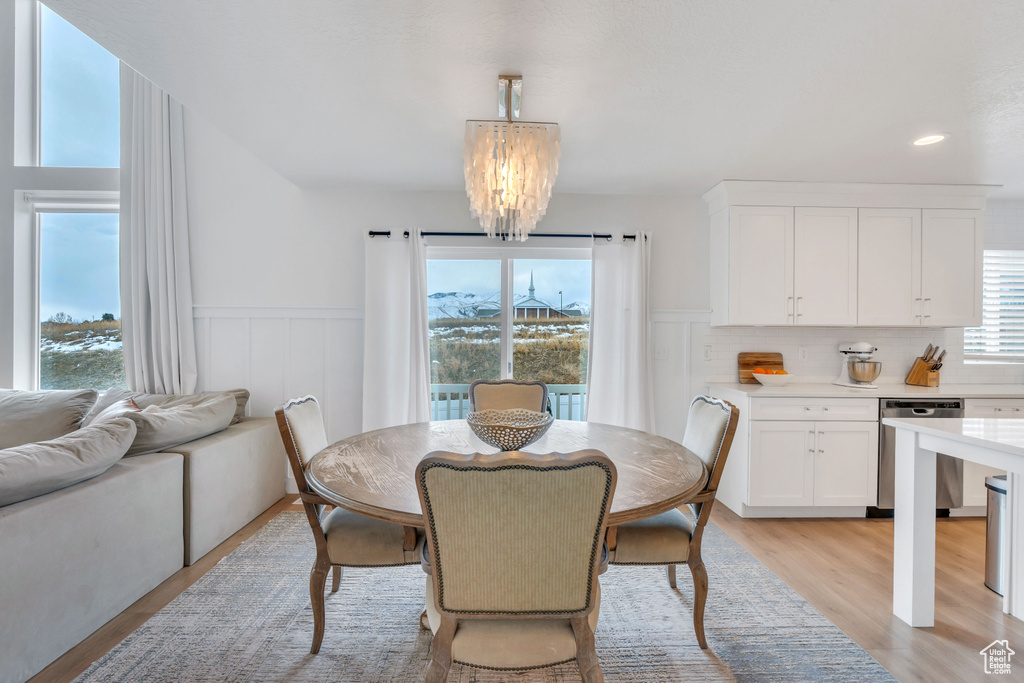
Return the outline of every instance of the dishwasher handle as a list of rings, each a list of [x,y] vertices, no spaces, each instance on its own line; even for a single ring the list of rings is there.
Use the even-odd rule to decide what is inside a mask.
[[[924,408],[916,407],[912,409],[914,416],[920,416],[924,417],[931,416],[935,414],[935,408]]]

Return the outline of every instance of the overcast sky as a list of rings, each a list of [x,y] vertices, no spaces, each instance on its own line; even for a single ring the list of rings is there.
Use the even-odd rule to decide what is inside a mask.
[[[528,295],[531,271],[533,272],[536,297],[554,306],[559,307],[559,289],[563,292],[562,300],[565,305],[580,301],[590,304],[591,273],[589,260],[538,260],[516,259],[514,263],[514,294]],[[447,292],[473,293],[480,295],[497,295],[500,291],[500,262],[496,260],[481,261],[461,260],[429,260],[428,265],[428,293]]]
[[[44,6],[42,10],[40,144],[41,165],[47,166],[82,167],[116,167],[120,165],[119,136],[119,63],[116,58]],[[40,222],[40,319],[44,321],[61,311],[78,320],[99,318],[106,312],[119,317],[118,215],[114,214],[43,213]]]

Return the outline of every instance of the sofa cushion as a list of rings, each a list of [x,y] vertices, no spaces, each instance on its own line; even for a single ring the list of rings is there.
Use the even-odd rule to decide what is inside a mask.
[[[54,439],[76,430],[81,426],[84,417],[97,398],[97,392],[91,389],[78,390],[28,391],[0,389],[0,449]]]
[[[171,405],[147,405],[142,411],[126,413],[125,417],[133,421],[138,429],[135,440],[126,455],[130,456],[146,453],[158,452],[166,448],[182,444],[221,431],[229,425],[234,416],[237,404],[234,396],[228,393],[193,396],[189,402],[176,402]]]
[[[205,400],[212,395],[231,395],[236,403],[234,413],[231,424],[235,424],[242,419],[250,394],[247,389],[236,389],[230,390],[178,395],[172,394],[155,394],[132,391],[121,388],[111,388],[102,394],[86,417],[86,423],[107,408],[117,402],[131,397],[141,409],[151,406],[169,407],[183,405],[194,405]]]
[[[126,398],[116,402],[83,422],[83,427],[86,426],[97,424],[123,416],[126,412],[139,412],[141,409],[132,398]]]
[[[117,418],[99,424],[83,428],[55,439],[25,444],[0,451],[0,507],[61,489],[102,474],[126,453],[136,434],[135,424],[125,418]]]

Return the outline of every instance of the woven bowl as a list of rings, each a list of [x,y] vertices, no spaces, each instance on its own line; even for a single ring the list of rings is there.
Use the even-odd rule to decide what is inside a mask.
[[[552,414],[521,409],[512,409],[508,410],[486,410],[469,413],[465,419],[473,431],[482,441],[503,451],[517,450],[539,439],[550,427],[554,419]]]

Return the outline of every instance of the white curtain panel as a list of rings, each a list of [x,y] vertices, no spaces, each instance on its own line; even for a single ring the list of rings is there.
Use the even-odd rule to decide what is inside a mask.
[[[196,391],[197,369],[190,274],[183,112],[181,104],[136,72],[134,76],[129,162],[122,185],[122,197],[128,196],[128,212],[122,211],[120,234],[121,286],[123,349],[128,389],[151,393],[186,394]]]
[[[635,240],[606,242],[597,241],[593,246],[592,267],[592,304],[587,394],[586,420],[654,432],[654,418],[650,353],[649,286],[651,243],[650,236],[638,230]]]
[[[367,237],[365,241],[365,289],[363,405],[363,431],[430,420],[429,394],[430,386],[426,266],[425,246],[418,231],[410,231],[410,238],[402,238],[402,231],[393,231],[391,237]]]

